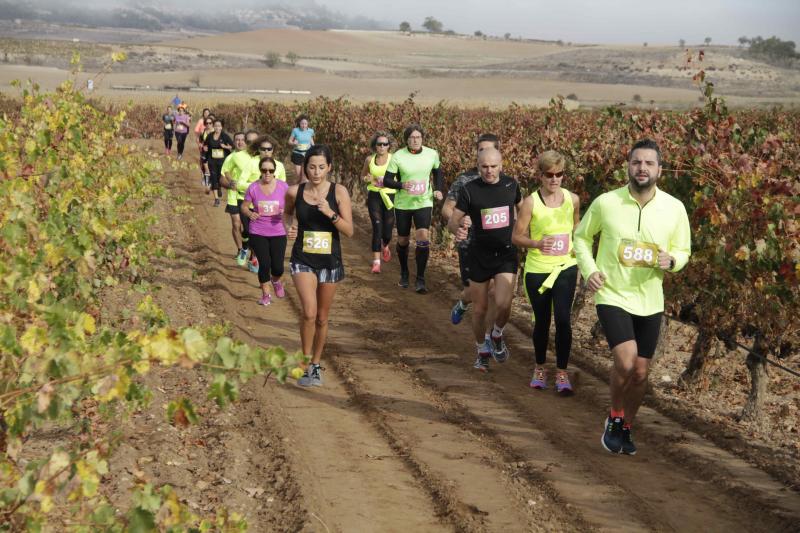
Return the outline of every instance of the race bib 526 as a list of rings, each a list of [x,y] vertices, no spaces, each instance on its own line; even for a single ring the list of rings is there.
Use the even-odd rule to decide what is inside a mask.
[[[653,267],[657,265],[658,253],[658,245],[651,243],[628,239],[622,239],[618,249],[618,259],[621,264],[628,267]]]
[[[303,235],[303,252],[314,254],[323,254],[330,255],[332,252],[332,232],[325,232],[305,231]]]
[[[510,225],[510,221],[509,206],[503,206],[494,208],[482,209],[481,211],[482,229],[497,229],[507,227]]]

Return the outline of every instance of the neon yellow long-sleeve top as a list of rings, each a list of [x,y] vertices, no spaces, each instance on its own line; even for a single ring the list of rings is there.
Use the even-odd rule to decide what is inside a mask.
[[[605,284],[595,295],[595,303],[617,306],[635,315],[648,316],[664,311],[663,282],[664,271],[657,266],[657,256],[659,248],[670,254],[675,260],[672,272],[677,272],[687,264],[691,251],[691,236],[688,218],[685,207],[680,200],[657,188],[654,197],[642,207],[630,193],[626,186],[600,195],[590,206],[574,233],[574,248],[580,270],[585,279],[595,272],[600,271],[606,276]],[[600,236],[597,258],[593,257],[592,248],[594,238],[599,232]]]

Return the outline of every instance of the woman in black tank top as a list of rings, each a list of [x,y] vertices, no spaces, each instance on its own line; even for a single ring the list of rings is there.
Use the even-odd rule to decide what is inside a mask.
[[[330,151],[326,145],[314,145],[307,151],[303,165],[307,182],[290,187],[287,193],[284,213],[286,226],[291,226],[296,215],[298,228],[289,231],[289,238],[296,237],[289,264],[300,301],[302,310],[300,334],[303,353],[311,359],[311,364],[297,383],[302,386],[322,386],[320,362],[328,331],[328,316],[338,282],[344,277],[340,240],[340,233],[349,237],[353,235],[351,200],[346,187],[327,181],[333,160]]]

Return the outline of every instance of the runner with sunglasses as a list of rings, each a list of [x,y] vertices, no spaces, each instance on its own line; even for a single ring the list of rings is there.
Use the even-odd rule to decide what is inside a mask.
[[[177,159],[181,161],[184,151],[186,138],[189,132],[190,120],[190,116],[187,114],[185,106],[181,105],[177,107],[177,113],[175,116],[175,135],[177,147]]]
[[[345,275],[340,242],[340,232],[350,238],[353,234],[352,207],[348,191],[343,185],[332,183],[328,178],[332,165],[332,156],[329,148],[324,145],[314,145],[306,154],[303,168],[309,181],[289,187],[286,197],[284,225],[291,228],[295,215],[297,219],[297,229],[290,230],[290,238],[294,232],[297,237],[293,246],[290,262],[291,273],[301,303],[301,344],[303,353],[311,357],[311,363],[297,383],[301,386],[322,386],[322,370],[320,363],[328,332],[328,317],[338,283]]]
[[[227,133],[223,131],[224,123],[222,119],[215,119],[213,123],[213,131],[206,138],[204,142],[207,163],[210,176],[210,187],[214,194],[214,207],[219,207],[221,198],[220,181],[222,166],[226,157],[230,154],[233,147],[233,141]]]
[[[383,186],[398,190],[395,201],[398,241],[396,249],[401,269],[401,278],[399,284],[403,289],[409,287],[409,275],[408,262],[411,225],[413,220],[416,242],[415,255],[417,268],[415,291],[420,294],[428,293],[425,282],[425,272],[429,256],[429,229],[432,218],[433,199],[442,200],[443,179],[438,151],[423,145],[424,132],[420,124],[411,124],[404,130],[403,137],[407,146],[393,154],[384,176]],[[435,191],[431,190],[431,175],[433,175]]]
[[[242,216],[249,219],[249,230],[250,246],[259,261],[258,277],[262,292],[259,304],[266,306],[271,304],[271,297],[267,287],[270,280],[277,298],[285,298],[285,291],[280,279],[284,272],[284,263],[287,240],[287,232],[283,222],[286,193],[288,189],[286,182],[276,179],[277,164],[271,156],[263,156],[259,160],[260,179],[254,182],[248,187],[241,208]]]
[[[530,384],[531,388],[540,390],[547,388],[547,373],[545,367],[551,320],[555,316],[555,334],[556,367],[555,382],[556,392],[562,395],[572,394],[573,389],[567,373],[572,341],[571,312],[577,280],[577,264],[573,250],[573,231],[579,223],[580,201],[577,195],[561,187],[566,161],[563,155],[555,151],[546,151],[538,157],[540,188],[524,200],[514,229],[513,244],[528,249],[524,268],[526,293],[531,304],[535,323],[532,336],[536,364]]]
[[[175,115],[173,111],[172,106],[168,106],[166,112],[162,117],[163,127],[163,132],[165,151],[165,155],[169,156],[171,154],[172,144],[175,127]]]
[[[389,247],[393,232],[395,216],[394,205],[392,198],[397,190],[383,187],[383,178],[392,156],[389,150],[392,143],[390,135],[384,132],[377,132],[369,143],[374,153],[366,158],[362,170],[362,176],[367,185],[368,192],[367,201],[367,206],[372,226],[372,250],[373,254],[372,273],[381,273],[381,260],[388,262],[391,258]]]
[[[199,160],[203,186],[206,188],[205,194],[209,194],[211,190],[210,172],[208,166],[208,158],[207,147],[205,146],[205,142],[209,134],[213,132],[214,116],[210,114],[208,118],[204,119],[204,129],[200,136],[201,140],[200,153],[200,160]]]
[[[258,169],[257,164],[258,158],[252,156],[248,150],[249,143],[253,143],[258,136],[257,132],[251,130],[246,133],[238,132],[234,135],[234,145],[235,151],[226,158],[222,167],[220,185],[227,190],[227,200],[225,210],[230,216],[232,236],[237,249],[236,259],[239,266],[244,266],[246,261],[248,251],[246,246],[243,242],[243,228],[238,191],[239,183],[251,184],[254,180],[251,175],[257,175]]]

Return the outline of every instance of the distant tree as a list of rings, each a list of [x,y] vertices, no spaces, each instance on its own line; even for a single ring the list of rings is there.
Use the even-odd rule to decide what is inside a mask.
[[[643,47],[647,47],[648,45],[647,41],[646,43],[645,41],[643,44]]]
[[[556,43],[558,46],[562,46],[564,45],[564,41],[559,39]]]
[[[507,32],[504,35],[504,39],[509,40],[511,39],[511,33]]]
[[[738,38],[738,41],[740,46],[743,46],[749,43],[750,41],[750,39],[746,36],[742,36]]]
[[[574,93],[569,93],[565,98],[565,99],[570,100],[578,100],[578,98],[576,94]]]
[[[443,30],[443,24],[438,20],[432,16],[428,16],[423,23],[422,26],[430,32],[433,33],[441,33]]]
[[[642,102],[642,98],[641,95],[637,94],[634,94],[633,97],[633,101],[638,103]]]
[[[295,66],[299,57],[295,52],[291,51],[286,54],[286,60],[293,66]]]
[[[679,39],[679,47],[681,48],[685,48],[686,44],[686,43],[685,39]]]
[[[277,52],[273,51],[268,51],[264,57],[264,61],[268,68],[275,68],[280,62],[280,56]]]
[[[705,37],[704,42],[705,45],[708,46],[709,46],[712,40],[712,38],[710,37]]]
[[[410,32],[411,30],[411,26],[409,22],[405,21],[402,21],[399,26],[399,30],[402,32]]]
[[[198,87],[200,86],[200,77],[198,73],[194,73],[190,78],[189,81],[193,86]]]
[[[479,37],[483,37],[484,35],[481,30],[477,30],[474,32],[474,36]]]
[[[765,39],[760,36],[749,39],[749,44],[748,53],[753,56],[772,62],[781,64],[788,63],[800,56],[796,51],[796,44],[792,41],[785,41],[775,36]]]

